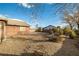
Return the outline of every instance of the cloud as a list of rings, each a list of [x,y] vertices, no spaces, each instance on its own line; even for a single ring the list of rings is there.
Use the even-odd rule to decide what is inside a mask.
[[[34,5],[26,3],[21,3],[18,5],[21,5],[26,8],[30,8],[35,6]]]
[[[0,17],[5,18],[10,17],[7,15],[0,14]]]

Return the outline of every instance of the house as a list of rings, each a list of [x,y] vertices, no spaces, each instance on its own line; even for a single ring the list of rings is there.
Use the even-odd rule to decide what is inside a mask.
[[[51,35],[53,31],[52,31],[55,27],[56,26],[49,25],[43,28],[43,32],[50,33]]]
[[[15,19],[3,18],[0,17],[0,40],[6,37],[7,36],[12,36],[18,33],[19,32],[23,32],[28,33],[30,30],[30,26],[25,22],[24,21]]]
[[[47,30],[51,30],[56,27],[53,27],[55,26],[50,25],[47,26],[42,29]]]

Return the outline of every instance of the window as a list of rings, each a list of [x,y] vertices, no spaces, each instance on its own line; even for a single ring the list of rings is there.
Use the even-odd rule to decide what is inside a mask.
[[[25,31],[25,27],[20,27],[20,31]]]

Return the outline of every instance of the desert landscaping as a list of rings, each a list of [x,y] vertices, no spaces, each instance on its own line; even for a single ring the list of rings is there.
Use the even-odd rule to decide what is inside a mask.
[[[46,3],[10,3],[12,4],[7,3],[4,3],[0,4],[0,56],[79,56],[79,4],[75,3],[50,3],[52,4]]]
[[[79,55],[78,51],[79,53],[79,50],[76,46],[75,44],[77,43],[77,40],[69,39],[67,39],[63,42],[57,42],[49,41],[49,34],[45,33],[37,32],[31,32],[33,33],[25,34],[19,34],[12,37],[10,37],[3,41],[0,45],[0,55],[2,55],[7,56],[5,55],[10,56],[57,56],[58,54],[58,56],[62,55],[66,56],[67,55]]]

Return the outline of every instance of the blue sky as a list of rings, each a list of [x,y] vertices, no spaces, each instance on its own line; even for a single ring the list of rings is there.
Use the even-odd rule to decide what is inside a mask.
[[[0,16],[5,16],[10,18],[19,19],[20,19],[26,22],[32,26],[33,28],[37,23],[38,25],[39,26],[44,27],[50,25],[58,26],[59,24],[61,26],[62,23],[61,22],[60,14],[55,15],[55,13],[54,13],[56,10],[56,6],[49,4],[43,4],[45,3],[41,4],[32,5],[24,4],[10,3],[3,3],[1,4],[0,2]],[[34,17],[34,16],[32,16],[32,12],[33,12],[35,16],[36,18],[35,17],[36,20],[33,19],[35,18],[31,18]],[[57,7],[58,7],[58,6],[57,5]]]

